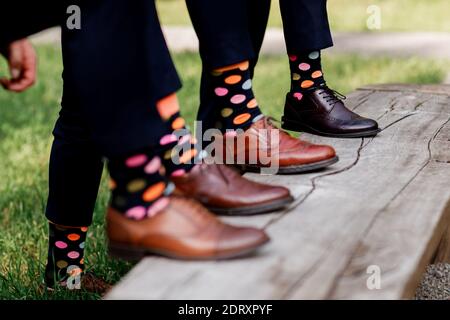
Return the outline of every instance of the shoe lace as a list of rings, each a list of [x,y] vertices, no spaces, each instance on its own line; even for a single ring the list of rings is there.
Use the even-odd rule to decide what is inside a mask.
[[[279,130],[281,136],[282,135],[287,135],[289,134],[278,126],[279,124],[281,127],[281,121],[270,116],[265,116],[264,119],[264,128],[268,128],[272,129]],[[274,124],[277,123],[278,125]]]
[[[332,106],[346,99],[347,97],[341,93],[337,91],[332,89],[325,85],[324,84],[318,94],[322,96],[325,100],[328,103]]]
[[[184,210],[180,211],[192,222],[196,221],[202,223],[206,220],[208,221],[208,225],[203,227],[204,228],[203,232],[206,228],[211,227],[220,223],[218,219],[212,219],[212,214],[198,201],[191,198],[187,198],[182,196],[175,196],[172,198],[179,202],[183,207],[192,209],[196,214],[188,214],[188,210]]]
[[[279,134],[278,139],[278,141],[273,141],[278,145],[280,142],[282,138],[283,140],[283,136],[288,137],[289,137],[289,134],[285,131],[281,129],[279,129],[281,128],[275,124],[277,124],[281,125],[281,121],[270,116],[266,116],[262,119],[264,119],[264,123],[263,127],[266,128],[273,130],[277,130]],[[267,144],[268,146],[272,146],[272,136],[270,133],[267,138]]]

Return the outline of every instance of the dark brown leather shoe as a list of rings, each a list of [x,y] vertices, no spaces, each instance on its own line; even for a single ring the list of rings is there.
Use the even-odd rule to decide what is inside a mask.
[[[288,93],[286,96],[286,100],[282,122],[282,128],[294,131],[306,132],[323,136],[343,138],[349,138],[368,137],[377,135],[380,131],[378,124],[375,120],[362,117],[348,109],[346,107],[340,98],[346,98],[325,85],[317,89],[313,90],[306,94],[299,100]]]
[[[260,172],[261,168],[274,167],[279,168],[273,173],[284,174],[300,173],[313,171],[330,166],[338,161],[335,151],[331,146],[325,145],[316,145],[291,136],[286,132],[276,127],[273,123],[273,119],[268,117],[264,117],[257,121],[242,134],[236,137],[224,136],[216,137],[215,143],[218,143],[215,151],[224,150],[224,154],[220,155],[215,154],[215,158],[230,163],[226,159],[232,159],[235,165],[239,166],[243,171]]]
[[[245,227],[236,227],[223,223],[198,202],[181,196],[171,195],[169,205],[153,217],[137,221],[129,219],[112,208],[107,209],[107,232],[109,239],[109,250],[111,255],[124,259],[135,261],[147,255],[154,254],[176,259],[197,260],[213,260],[233,258],[249,254],[269,241],[268,237],[264,231],[258,229]]]
[[[216,214],[233,215],[251,215],[270,212],[283,208],[292,202],[293,198],[287,188],[258,183],[247,179],[243,177],[235,170],[225,165],[211,164],[203,163],[195,166],[188,174],[181,177],[175,177],[171,179],[179,191],[184,195],[188,197],[193,198],[200,202],[208,209]]]

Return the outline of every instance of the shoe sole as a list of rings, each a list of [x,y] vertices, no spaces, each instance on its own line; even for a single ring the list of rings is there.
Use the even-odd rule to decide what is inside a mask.
[[[222,208],[210,207],[205,205],[206,208],[212,212],[218,215],[233,216],[249,216],[261,214],[265,214],[283,209],[294,201],[294,198],[290,196],[290,197],[283,199],[276,200],[270,203],[251,206],[239,208]]]
[[[271,240],[268,238],[263,241],[251,247],[242,249],[238,252],[228,252],[207,257],[199,256],[201,257],[191,257],[181,256],[168,251],[146,248],[132,247],[120,244],[109,243],[108,248],[109,255],[114,258],[125,260],[131,262],[136,262],[146,257],[153,256],[158,256],[176,260],[191,261],[207,261],[228,260],[248,256],[255,252]]]
[[[328,137],[339,138],[354,138],[373,137],[377,135],[382,130],[380,129],[363,131],[350,133],[328,133],[317,130],[301,123],[290,120],[285,120],[283,117],[281,127],[287,130],[299,132],[305,132],[316,135]]]
[[[335,157],[317,162],[309,164],[291,166],[281,167],[278,168],[277,174],[293,174],[306,173],[320,170],[336,163],[339,161],[339,157],[335,155]],[[262,167],[254,165],[237,165],[242,172],[252,172],[257,173],[261,172]]]

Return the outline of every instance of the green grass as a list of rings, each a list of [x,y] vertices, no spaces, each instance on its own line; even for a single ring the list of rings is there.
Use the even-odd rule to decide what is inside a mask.
[[[46,253],[46,243],[47,223],[43,215],[47,193],[48,158],[51,142],[51,131],[58,112],[58,107],[61,94],[61,65],[59,49],[48,46],[38,48],[40,66],[38,83],[35,87],[23,94],[13,94],[0,90],[0,278],[0,299],[98,299],[96,295],[85,293],[74,293],[59,291],[51,295],[41,293],[39,286],[41,282]],[[324,64],[328,81],[335,89],[346,93],[363,84],[379,82],[436,83],[442,80],[447,71],[445,62],[412,58],[402,59],[377,58],[372,59],[355,56],[325,56]],[[106,252],[104,226],[104,212],[108,196],[106,184],[104,180],[95,211],[94,223],[88,234],[86,264],[91,271],[113,283],[129,270],[132,265],[107,258]],[[255,84],[256,95],[265,112],[275,117],[280,118],[284,94],[289,85],[288,64],[284,56],[262,57],[256,73]],[[180,93],[183,112],[189,122],[193,121],[198,103],[198,92],[200,68],[200,63],[196,54],[178,54],[174,57],[185,86]],[[4,63],[0,63],[0,75],[6,70]]]
[[[330,21],[333,31],[368,31],[366,23],[368,17],[367,8],[371,5],[377,5],[381,10],[381,31],[433,31],[450,32],[450,20],[447,15],[450,11],[450,1],[446,0],[430,0],[426,1],[422,0],[328,0],[328,9]],[[166,24],[177,25],[189,25],[190,23],[184,0],[157,0],[161,20]],[[272,0],[272,8],[268,26],[275,27],[280,27],[282,24],[277,0]]]

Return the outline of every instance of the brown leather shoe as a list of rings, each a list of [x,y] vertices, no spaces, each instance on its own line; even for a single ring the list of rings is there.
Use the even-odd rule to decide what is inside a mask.
[[[233,258],[249,254],[269,241],[268,235],[262,230],[245,227],[236,227],[223,223],[206,209],[197,201],[180,196],[171,195],[169,205],[154,217],[138,221],[129,219],[110,207],[107,213],[107,232],[109,239],[109,250],[111,255],[128,260],[137,260],[147,255],[155,254],[171,258],[193,260],[213,260]]]
[[[80,289],[68,289],[66,281],[62,281],[57,284],[58,287],[63,288],[67,290],[82,290],[90,293],[94,293],[98,294],[102,296],[106,294],[113,286],[100,277],[97,276],[91,272],[84,272],[81,277],[81,284]],[[50,285],[45,282],[39,286],[39,292],[44,295],[44,290],[50,294],[55,292],[55,285]]]
[[[243,177],[235,170],[225,165],[211,164],[202,163],[196,166],[187,174],[181,177],[175,177],[171,179],[179,192],[200,202],[208,209],[216,214],[233,215],[251,215],[270,212],[283,208],[292,202],[293,198],[287,188],[254,182]]]
[[[229,162],[227,159],[233,159],[235,164],[239,166],[243,171],[260,172],[261,168],[276,167],[278,164],[278,170],[273,173],[287,174],[308,172],[324,168],[333,164],[339,160],[333,147],[326,145],[316,145],[291,136],[286,132],[276,127],[273,123],[273,119],[268,117],[264,117],[257,121],[242,134],[235,137],[223,136],[225,137],[216,137],[215,141],[216,145],[215,150],[224,150],[225,155],[220,155],[216,154],[216,159]],[[277,130],[278,136],[273,134],[273,130]],[[226,146],[223,142],[224,138],[227,141]],[[231,138],[235,141],[230,143]],[[273,139],[273,137],[278,137],[278,139]],[[219,147],[221,143],[223,147]]]
[[[282,122],[282,127],[287,130],[308,132],[317,135],[342,138],[350,138],[369,137],[377,135],[380,131],[378,124],[375,120],[365,118],[353,112],[347,108],[341,99],[345,99],[345,97],[325,85],[308,93],[305,93],[300,101],[288,93],[286,96],[286,100]]]

